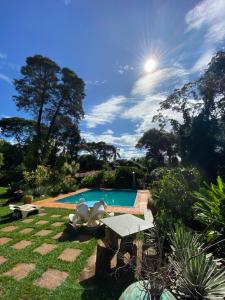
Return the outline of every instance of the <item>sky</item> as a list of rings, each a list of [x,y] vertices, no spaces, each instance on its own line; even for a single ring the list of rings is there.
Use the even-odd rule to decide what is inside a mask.
[[[142,155],[135,147],[138,140],[146,130],[158,126],[152,122],[152,117],[157,113],[160,101],[164,100],[174,89],[180,87],[185,83],[198,78],[204,70],[214,54],[225,47],[225,0],[73,0],[0,0],[0,117],[19,116],[31,119],[30,115],[17,110],[12,98],[16,93],[12,80],[20,78],[20,69],[25,63],[26,57],[38,54],[48,57],[55,61],[62,67],[67,67],[75,71],[86,83],[84,104],[85,118],[80,122],[81,135],[88,141],[104,141],[114,145],[119,148],[122,157],[129,158]],[[171,116],[169,110],[166,115]]]

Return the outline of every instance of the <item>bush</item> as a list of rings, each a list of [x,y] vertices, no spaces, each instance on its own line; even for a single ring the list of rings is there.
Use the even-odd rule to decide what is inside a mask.
[[[201,176],[199,172],[196,168],[183,168],[180,167],[172,169],[162,168],[155,170],[151,175],[153,179],[152,188],[153,204],[158,210],[162,210],[166,211],[172,215],[173,217],[182,219],[184,222],[188,223],[193,220],[193,212],[192,208],[194,201],[193,191],[199,188],[201,181]]]
[[[105,172],[103,171],[99,171],[94,174],[95,175],[91,175],[84,177],[81,181],[81,186],[83,187],[87,187],[98,188],[103,186],[104,184]]]
[[[126,167],[122,166],[117,169],[115,175],[115,183],[116,187],[121,188],[126,188],[131,189],[129,188],[134,188],[133,183],[133,171],[135,174],[135,187],[138,188],[143,188],[145,185],[145,180],[146,176],[144,172],[141,170],[135,167]]]

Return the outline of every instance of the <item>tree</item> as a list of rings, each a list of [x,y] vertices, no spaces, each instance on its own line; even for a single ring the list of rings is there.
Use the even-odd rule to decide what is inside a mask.
[[[177,145],[176,136],[172,133],[167,132],[163,130],[151,129],[148,130],[148,131],[144,133],[142,137],[139,140],[136,146],[138,148],[143,148],[147,150],[146,155],[147,158],[151,160],[153,165],[158,166],[164,165],[166,161],[167,158],[168,160],[169,165],[173,165],[177,163]]]
[[[183,162],[188,163],[193,163],[199,166],[211,177],[215,177],[217,172],[225,174],[224,162],[225,156],[225,138],[224,134],[225,122],[225,52],[221,51],[216,54],[212,59],[203,75],[197,80],[184,85],[182,88],[176,90],[165,100],[161,102],[161,114],[169,109],[182,114],[183,118],[182,122],[179,122],[174,119],[169,120],[178,138],[179,154]]]
[[[80,148],[80,149],[89,153],[93,156],[98,160],[108,161],[109,160],[114,160],[118,157],[120,157],[118,151],[118,149],[114,146],[101,141],[102,142],[93,142],[83,143]]]
[[[23,118],[16,117],[12,117],[10,118],[2,118],[0,121],[0,125],[1,135],[5,136],[7,138],[13,138],[19,145],[27,143],[33,135],[35,130],[35,122],[31,120],[27,120]]]
[[[15,87],[18,94],[14,98],[17,106],[20,110],[29,111],[32,115],[36,124],[35,129],[35,134],[33,137],[33,145],[34,157],[39,157],[39,160],[47,160],[52,149],[58,146],[62,141],[62,138],[66,135],[57,134],[60,130],[65,132],[68,127],[68,123],[70,123],[70,131],[72,124],[76,137],[79,131],[77,125],[84,115],[82,105],[82,101],[84,97],[84,81],[76,75],[73,71],[67,68],[61,68],[53,61],[46,57],[39,55],[26,58],[26,65],[21,68],[21,78],[17,80],[14,80]],[[37,159],[34,165],[38,165],[38,160]]]

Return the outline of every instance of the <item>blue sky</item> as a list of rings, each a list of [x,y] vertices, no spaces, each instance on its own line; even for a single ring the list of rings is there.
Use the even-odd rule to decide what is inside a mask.
[[[11,80],[20,76],[20,68],[24,63],[26,57],[36,54],[47,56],[56,61],[59,65],[71,68],[86,81],[86,96],[84,102],[85,118],[81,123],[81,134],[89,141],[95,141],[102,140],[116,145],[121,151],[122,156],[131,157],[140,154],[134,147],[138,139],[144,131],[158,125],[152,123],[152,118],[157,112],[160,102],[175,88],[190,80],[197,78],[207,65],[214,53],[225,46],[225,0],[112,0],[0,0],[0,117],[9,116],[30,116],[18,111],[11,97],[16,94]],[[151,57],[157,64],[150,72],[146,72],[144,65]],[[176,118],[181,119],[178,114]]]

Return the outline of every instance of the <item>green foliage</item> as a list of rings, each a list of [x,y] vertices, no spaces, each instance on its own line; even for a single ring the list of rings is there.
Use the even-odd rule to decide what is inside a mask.
[[[139,140],[137,145],[135,146],[138,148],[143,148],[147,150],[146,157],[151,160],[151,163],[153,167],[157,167],[161,166],[165,164],[167,159],[169,165],[176,165],[178,164],[177,153],[178,155],[177,145],[177,141],[176,137],[173,133],[169,132],[167,132],[164,130],[153,129],[149,129],[149,130],[145,132],[141,138]]]
[[[212,226],[215,228],[220,228],[225,225],[225,184],[219,176],[217,178],[217,185],[212,183],[209,185],[205,183],[205,187],[200,188],[199,192],[195,192],[194,194],[197,199],[193,207],[195,212],[195,217],[201,222],[208,226]]]
[[[184,168],[178,167],[173,169],[163,168],[157,169],[152,172],[153,181],[151,190],[153,198],[153,202],[154,206],[159,210],[157,211],[163,210],[171,214],[174,218],[181,219],[186,222],[190,222],[193,218],[193,213],[192,208],[194,197],[192,193],[195,189],[199,188],[201,181],[201,176],[199,172],[196,168]]]
[[[176,230],[171,235],[171,241],[174,255],[173,258],[172,263],[176,278],[175,283],[175,290],[178,295],[184,299],[222,299],[225,294],[225,269],[219,265],[218,260],[214,259],[212,255],[206,253],[201,242],[201,237],[188,231],[182,226],[176,226]]]
[[[193,164],[199,166],[210,178],[214,178],[218,174],[225,174],[224,162],[225,158],[225,139],[224,135],[225,121],[225,110],[224,101],[225,87],[224,83],[225,77],[225,52],[220,50],[212,59],[204,73],[201,77],[193,82],[188,83],[176,90],[165,100],[161,102],[161,110],[157,120],[161,121],[161,125],[164,126],[165,122],[169,121],[177,138],[178,152],[183,162]],[[179,113],[183,116],[181,123],[174,119],[168,119],[162,115],[167,109],[174,111],[174,114]]]
[[[99,171],[97,172],[93,175],[89,175],[83,178],[81,182],[81,186],[84,187],[100,187],[104,185],[104,180],[105,172],[103,171]]]
[[[3,153],[0,152],[0,170],[4,164],[4,157]]]
[[[121,188],[133,188],[133,178],[135,178],[135,187],[137,188],[141,188],[145,186],[145,180],[146,176],[145,172],[135,167],[125,167],[121,166],[116,170],[115,177],[115,183],[116,187]],[[135,173],[133,176],[133,172]]]

